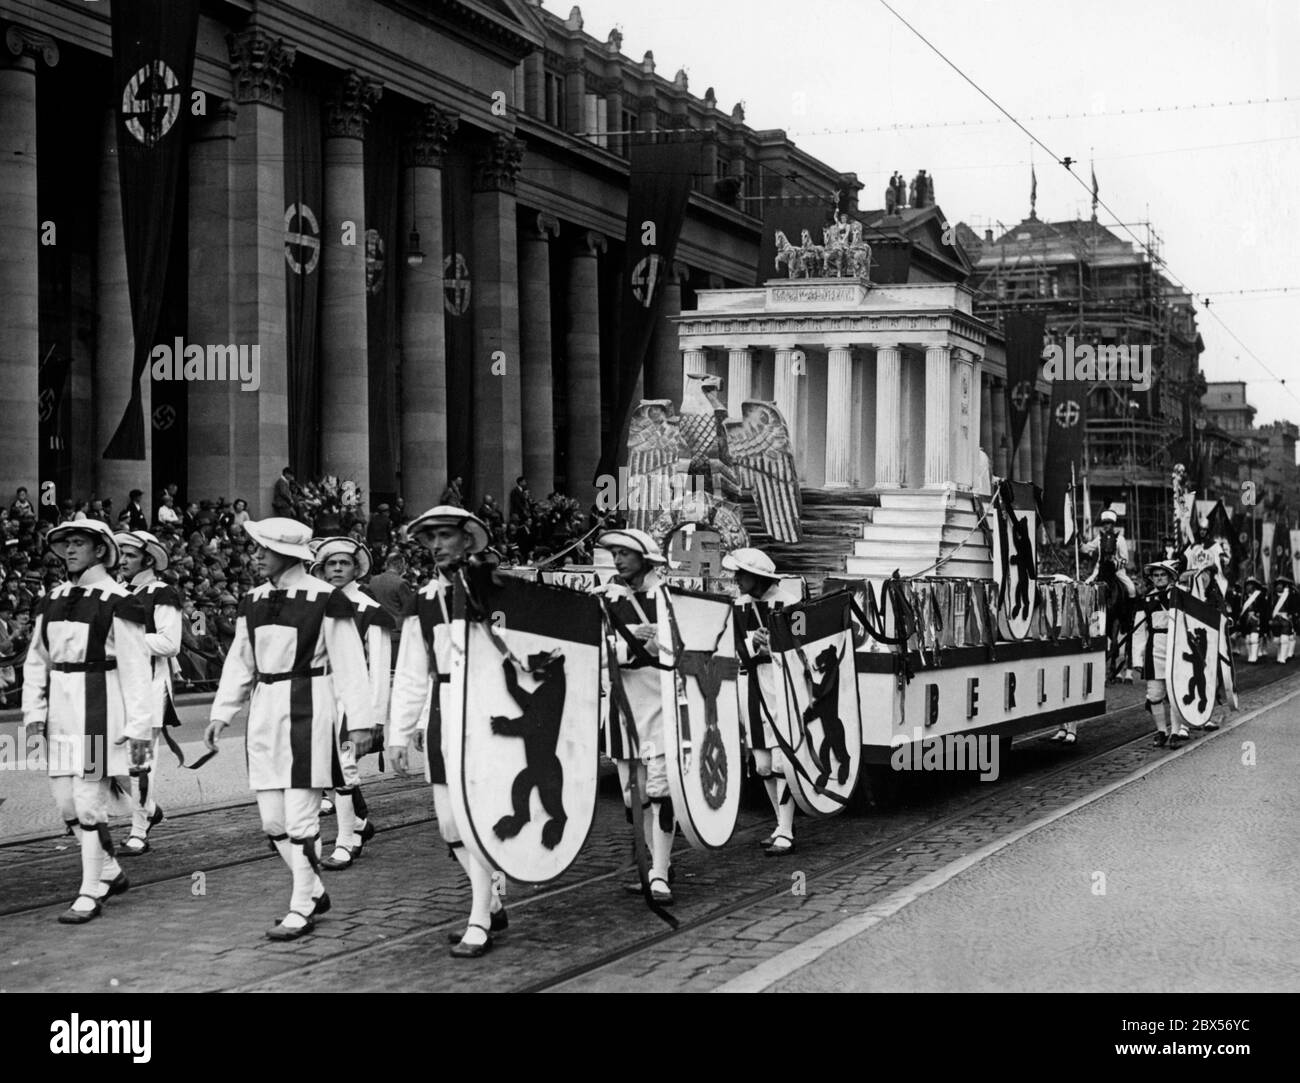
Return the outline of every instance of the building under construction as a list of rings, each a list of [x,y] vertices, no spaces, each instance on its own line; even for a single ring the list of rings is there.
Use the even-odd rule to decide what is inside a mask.
[[[1121,513],[1121,525],[1142,559],[1150,559],[1171,532],[1170,476],[1175,463],[1184,461],[1195,475],[1200,399],[1204,389],[1198,358],[1204,348],[1196,327],[1192,298],[1162,274],[1158,237],[1147,223],[1133,229],[1145,232],[1145,244],[1133,244],[1094,220],[1044,222],[1032,213],[1016,227],[984,230],[983,238],[963,224],[957,234],[976,266],[969,285],[975,292],[975,314],[1003,330],[1010,313],[1040,313],[1044,319],[1046,343],[1104,346],[1151,347],[1152,372],[1149,390],[1137,390],[1132,380],[1098,379],[1086,396],[1083,464],[1093,519],[1109,505]],[[1042,457],[1017,455],[1017,448],[995,447],[994,471],[1043,486]],[[1044,508],[1047,520],[1057,519],[1057,508]]]

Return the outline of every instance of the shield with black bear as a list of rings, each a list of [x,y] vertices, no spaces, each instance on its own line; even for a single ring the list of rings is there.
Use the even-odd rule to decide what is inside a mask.
[[[445,715],[448,787],[453,813],[466,847],[488,866],[519,882],[532,884],[552,881],[566,870],[584,844],[593,822],[597,790],[601,616],[596,598],[570,590],[502,577],[483,587],[471,605],[459,590],[454,603],[454,619],[462,620],[464,650],[456,656],[450,673],[449,708]]]
[[[1216,705],[1219,669],[1221,614],[1214,606],[1181,589],[1171,590],[1170,618],[1165,679],[1168,698],[1172,708],[1185,724],[1201,728],[1210,720]]]
[[[661,662],[673,665],[660,673],[664,708],[664,753],[675,815],[686,839],[695,849],[718,849],[732,837],[739,812],[743,767],[737,685],[738,669],[732,625],[733,603],[732,598],[667,587],[660,594],[657,637]]]
[[[1037,513],[1032,499],[1025,499],[1024,487],[1003,481],[999,487],[992,526],[993,554],[992,567],[995,586],[999,629],[1005,639],[1022,640],[1028,636],[1032,625],[1036,598],[1037,554]]]
[[[771,653],[776,670],[778,693],[772,727],[786,762],[785,776],[799,809],[816,817],[842,812],[857,782],[862,752],[862,733],[851,614],[852,594],[841,592],[784,609],[773,615],[770,627]]]

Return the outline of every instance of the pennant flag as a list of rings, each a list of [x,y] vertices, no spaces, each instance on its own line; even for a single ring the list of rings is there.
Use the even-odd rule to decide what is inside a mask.
[[[1044,503],[1047,508],[1060,507],[1069,487],[1072,474],[1081,462],[1085,429],[1088,385],[1084,382],[1059,379],[1052,382],[1052,395],[1044,474]]]
[[[318,343],[323,209],[322,117],[319,97],[304,88],[290,83],[284,94],[284,179],[286,208],[284,220],[289,435],[289,460],[300,478],[313,478],[320,472],[318,439],[319,425]]]
[[[624,448],[638,381],[662,307],[663,286],[668,277],[686,213],[693,177],[702,170],[702,133],[683,131],[657,133],[657,141],[634,144],[630,149],[629,182],[623,273],[618,292],[619,349],[610,428],[605,434],[596,476],[616,474],[620,449]]]
[[[1097,208],[1099,200],[1099,188],[1095,172],[1095,167],[1091,167],[1092,195],[1092,220],[1096,222],[1097,214]]]
[[[116,139],[134,345],[130,396],[123,418],[103,454],[106,459],[143,460],[145,445],[141,382],[156,338],[165,292],[175,202],[185,151],[184,125],[189,114],[189,97],[198,26],[200,0],[118,0],[111,8],[112,67],[117,109]]]
[[[1270,582],[1273,577],[1272,569],[1273,565],[1273,544],[1277,524],[1273,521],[1265,521],[1262,525],[1259,541],[1263,575],[1266,582]]]
[[[1042,356],[1045,316],[1041,313],[1014,312],[1007,315],[1005,324],[1007,377],[1005,394],[1009,433],[1009,475],[1014,477],[1015,453],[1027,424],[1034,397],[1034,386]]]
[[[1030,200],[1031,204],[1030,217],[1035,219],[1036,215],[1037,182],[1035,169],[1031,162],[1031,191]]]
[[[1293,569],[1291,577],[1300,583],[1300,530],[1290,530],[1290,549]]]
[[[1073,507],[1074,499],[1074,483],[1072,478],[1065,494],[1063,512],[1063,543],[1068,545],[1072,542],[1075,532],[1075,519]]]
[[[1082,483],[1082,506],[1081,511],[1083,535],[1086,538],[1091,538],[1093,534],[1093,522],[1088,479],[1085,473]]]

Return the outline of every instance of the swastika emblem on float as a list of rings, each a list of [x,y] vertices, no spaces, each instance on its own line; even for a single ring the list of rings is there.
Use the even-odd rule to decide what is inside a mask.
[[[169,404],[162,404],[152,411],[152,420],[153,428],[160,431],[167,431],[175,424],[177,417],[175,409]]]
[[[1058,424],[1064,428],[1071,428],[1079,423],[1081,416],[1081,411],[1078,403],[1072,400],[1068,400],[1056,408],[1055,417]]]
[[[318,264],[321,245],[319,234],[319,223],[311,208],[305,203],[289,205],[285,213],[285,235],[284,244],[286,260],[294,273],[300,275],[313,273]],[[299,229],[294,230],[295,218],[300,219]]]
[[[471,286],[469,269],[465,260],[459,253],[453,252],[445,257],[443,264],[444,288],[444,301],[446,310],[453,315],[462,315],[468,310],[470,302]]]
[[[651,254],[638,262],[632,272],[631,283],[632,292],[642,306],[648,308],[652,303],[659,280],[662,260],[658,254]]]
[[[1013,404],[1018,411],[1023,411],[1027,409],[1032,393],[1032,387],[1029,381],[1021,381],[1016,384],[1012,392],[1011,399]]]
[[[121,110],[127,131],[146,147],[154,147],[174,125],[180,113],[181,101],[181,90],[175,74],[162,60],[154,60],[143,67],[132,76],[123,91]]]

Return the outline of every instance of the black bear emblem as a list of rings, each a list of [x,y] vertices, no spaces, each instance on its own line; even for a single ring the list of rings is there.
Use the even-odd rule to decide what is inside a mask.
[[[1187,691],[1181,700],[1184,705],[1190,705],[1195,698],[1199,700],[1197,710],[1204,711],[1207,705],[1206,667],[1208,647],[1207,631],[1202,627],[1188,633],[1188,649],[1180,655],[1184,661],[1191,663],[1191,671],[1188,678]]]
[[[1031,613],[1030,588],[1037,576],[1028,519],[1019,517],[1011,513],[1013,550],[1009,562],[1017,568],[1018,574],[1013,607],[1010,615],[1013,619],[1019,617],[1022,612],[1027,619]]]
[[[497,736],[523,738],[526,763],[514,780],[510,791],[514,814],[502,817],[494,827],[495,834],[503,840],[515,837],[530,819],[530,799],[533,788],[537,789],[542,807],[551,819],[542,828],[541,838],[544,846],[553,850],[562,838],[567,820],[562,801],[563,767],[556,753],[565,703],[566,685],[563,655],[556,652],[530,655],[528,662],[529,671],[541,681],[531,693],[520,688],[515,667],[510,659],[504,660],[503,667],[508,692],[520,708],[521,714],[515,718],[493,716],[490,727]]]
[[[845,727],[839,716],[839,654],[833,646],[828,646],[815,659],[814,666],[820,676],[820,680],[809,678],[812,690],[811,700],[803,715],[804,725],[818,720],[822,725],[823,737],[820,750],[813,754],[822,772],[815,785],[819,789],[824,787],[831,774],[830,757],[833,753],[838,764],[837,781],[840,786],[846,782],[850,767],[850,758],[846,743]]]

